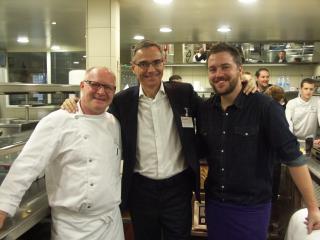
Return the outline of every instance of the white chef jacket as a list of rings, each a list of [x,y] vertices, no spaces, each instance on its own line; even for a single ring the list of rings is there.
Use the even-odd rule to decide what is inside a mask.
[[[309,101],[305,101],[299,97],[291,100],[287,103],[285,112],[287,120],[289,124],[290,131],[300,140],[304,141],[306,137],[311,137],[315,138],[320,121],[320,98],[313,96]]]
[[[62,110],[58,110],[46,116],[40,121],[20,154],[14,162],[0,189],[0,209],[13,216],[25,192],[41,172],[45,171],[47,193],[50,206],[54,209],[65,209],[79,216],[94,216],[111,213],[119,208],[121,191],[120,162],[121,156],[120,131],[119,124],[112,114],[106,113],[99,115],[84,115],[81,111],[74,114]]]

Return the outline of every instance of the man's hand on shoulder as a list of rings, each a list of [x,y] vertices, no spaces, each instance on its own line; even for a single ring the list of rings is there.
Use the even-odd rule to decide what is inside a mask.
[[[247,95],[251,93],[254,93],[258,91],[258,88],[257,88],[255,80],[251,78],[248,82],[248,80],[242,80],[243,92],[243,93]]]
[[[66,99],[61,106],[61,109],[68,111],[70,113],[75,113],[77,110],[77,103],[79,100],[79,98],[77,97],[71,97],[67,99]]]

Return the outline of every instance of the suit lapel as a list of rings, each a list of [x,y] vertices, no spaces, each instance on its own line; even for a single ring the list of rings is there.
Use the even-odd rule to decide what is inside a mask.
[[[175,87],[172,84],[168,83],[164,83],[164,88],[167,96],[169,100],[170,105],[172,109],[176,126],[179,133],[180,139],[182,139],[182,131],[179,107],[182,107],[180,106],[179,105],[179,101],[177,97],[182,97],[180,96],[176,96],[176,95],[173,88]]]
[[[127,132],[129,140],[130,141],[127,142],[132,143],[130,147],[132,148],[131,151],[134,155],[133,155],[135,160],[136,153],[137,139],[137,126],[138,122],[137,121],[138,117],[138,113],[139,93],[139,86],[136,87],[134,87],[131,97],[130,96],[129,101],[126,105],[130,107],[126,110],[128,111],[127,120],[127,128],[128,132]]]

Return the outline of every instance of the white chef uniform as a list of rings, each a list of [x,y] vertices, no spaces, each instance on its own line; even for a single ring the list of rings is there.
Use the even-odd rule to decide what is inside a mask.
[[[118,240],[124,240],[121,217],[119,209],[121,189],[120,164],[121,157],[120,130],[119,124],[112,114],[106,113],[99,115],[85,115],[80,111],[75,114],[71,114],[61,109],[50,114],[41,120],[19,156],[14,162],[0,189],[0,209],[13,216],[25,192],[40,173],[45,169],[46,185],[49,203],[52,209],[52,218],[53,222],[52,233],[52,239],[76,239],[105,240],[109,239]]]

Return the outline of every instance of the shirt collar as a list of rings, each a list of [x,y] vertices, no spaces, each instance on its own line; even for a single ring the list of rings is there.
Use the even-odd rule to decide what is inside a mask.
[[[237,97],[236,98],[234,102],[231,106],[234,106],[240,109],[243,107],[244,103],[244,102],[246,95],[241,91]],[[216,95],[213,99],[212,104],[213,102],[214,107],[218,107],[221,108],[221,96]]]
[[[157,96],[160,92],[162,95],[166,95],[165,92],[164,85],[162,81],[161,82],[160,88],[159,90],[156,95]],[[139,86],[139,98],[145,97],[148,98],[144,93],[142,87],[141,83]]]

